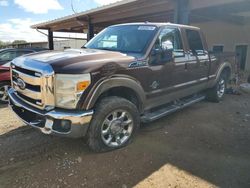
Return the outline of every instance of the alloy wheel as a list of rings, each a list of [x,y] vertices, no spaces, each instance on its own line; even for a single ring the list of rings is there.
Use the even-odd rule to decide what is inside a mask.
[[[0,101],[7,103],[8,101],[8,92],[9,86],[8,85],[4,85],[0,87]]]
[[[118,147],[122,145],[128,141],[132,134],[134,125],[133,119],[130,113],[125,110],[115,110],[106,116],[101,128],[101,136],[103,141],[107,146],[112,147]]]
[[[217,94],[219,98],[222,98],[225,93],[226,83],[225,85],[225,80],[222,78],[221,78],[218,84]]]

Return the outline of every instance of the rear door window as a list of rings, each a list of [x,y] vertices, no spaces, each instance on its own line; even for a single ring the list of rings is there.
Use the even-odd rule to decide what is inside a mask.
[[[204,47],[201,39],[200,32],[195,30],[186,30],[186,33],[189,46],[190,50],[193,55],[204,55]]]

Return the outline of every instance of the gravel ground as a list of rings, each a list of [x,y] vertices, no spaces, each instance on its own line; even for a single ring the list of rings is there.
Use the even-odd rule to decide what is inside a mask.
[[[224,101],[218,104],[202,102],[150,124],[143,125],[134,142],[125,148],[112,152],[96,154],[89,151],[83,139],[70,139],[46,136],[35,130],[23,125],[10,111],[6,106],[0,106],[0,187],[21,187],[52,187],[84,187],[121,188],[136,187],[140,188],[151,187],[157,188],[178,187],[250,187],[250,95],[243,94],[239,96],[227,95]]]

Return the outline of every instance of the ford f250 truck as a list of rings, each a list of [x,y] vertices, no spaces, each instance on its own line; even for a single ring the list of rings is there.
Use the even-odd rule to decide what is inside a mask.
[[[133,23],[111,26],[105,29],[97,35],[80,50],[53,51],[41,52],[15,59],[11,64],[12,88],[8,91],[10,99],[9,103],[14,112],[27,124],[40,130],[46,134],[52,134],[70,137],[82,137],[86,136],[89,147],[93,150],[98,152],[111,150],[125,146],[131,141],[139,127],[141,122],[150,122],[206,98],[211,101],[218,102],[223,98],[227,84],[233,76],[235,59],[234,55],[209,53],[206,41],[200,29],[196,27],[166,23]]]

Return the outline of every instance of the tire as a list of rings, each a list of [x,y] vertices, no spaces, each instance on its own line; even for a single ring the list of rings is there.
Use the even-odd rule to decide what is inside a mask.
[[[226,91],[228,80],[228,78],[225,73],[222,73],[219,78],[216,84],[213,88],[209,89],[207,93],[207,97],[208,101],[215,102],[219,103],[218,102],[222,101]]]
[[[96,107],[87,135],[87,142],[90,149],[95,152],[104,152],[113,150],[121,148],[129,144],[133,139],[139,127],[140,122],[140,118],[138,110],[135,105],[131,102],[123,98],[117,97],[108,97],[101,100]]]
[[[0,104],[7,104],[8,102],[8,96],[7,92],[10,86],[10,83],[8,82],[1,82],[0,85]]]

